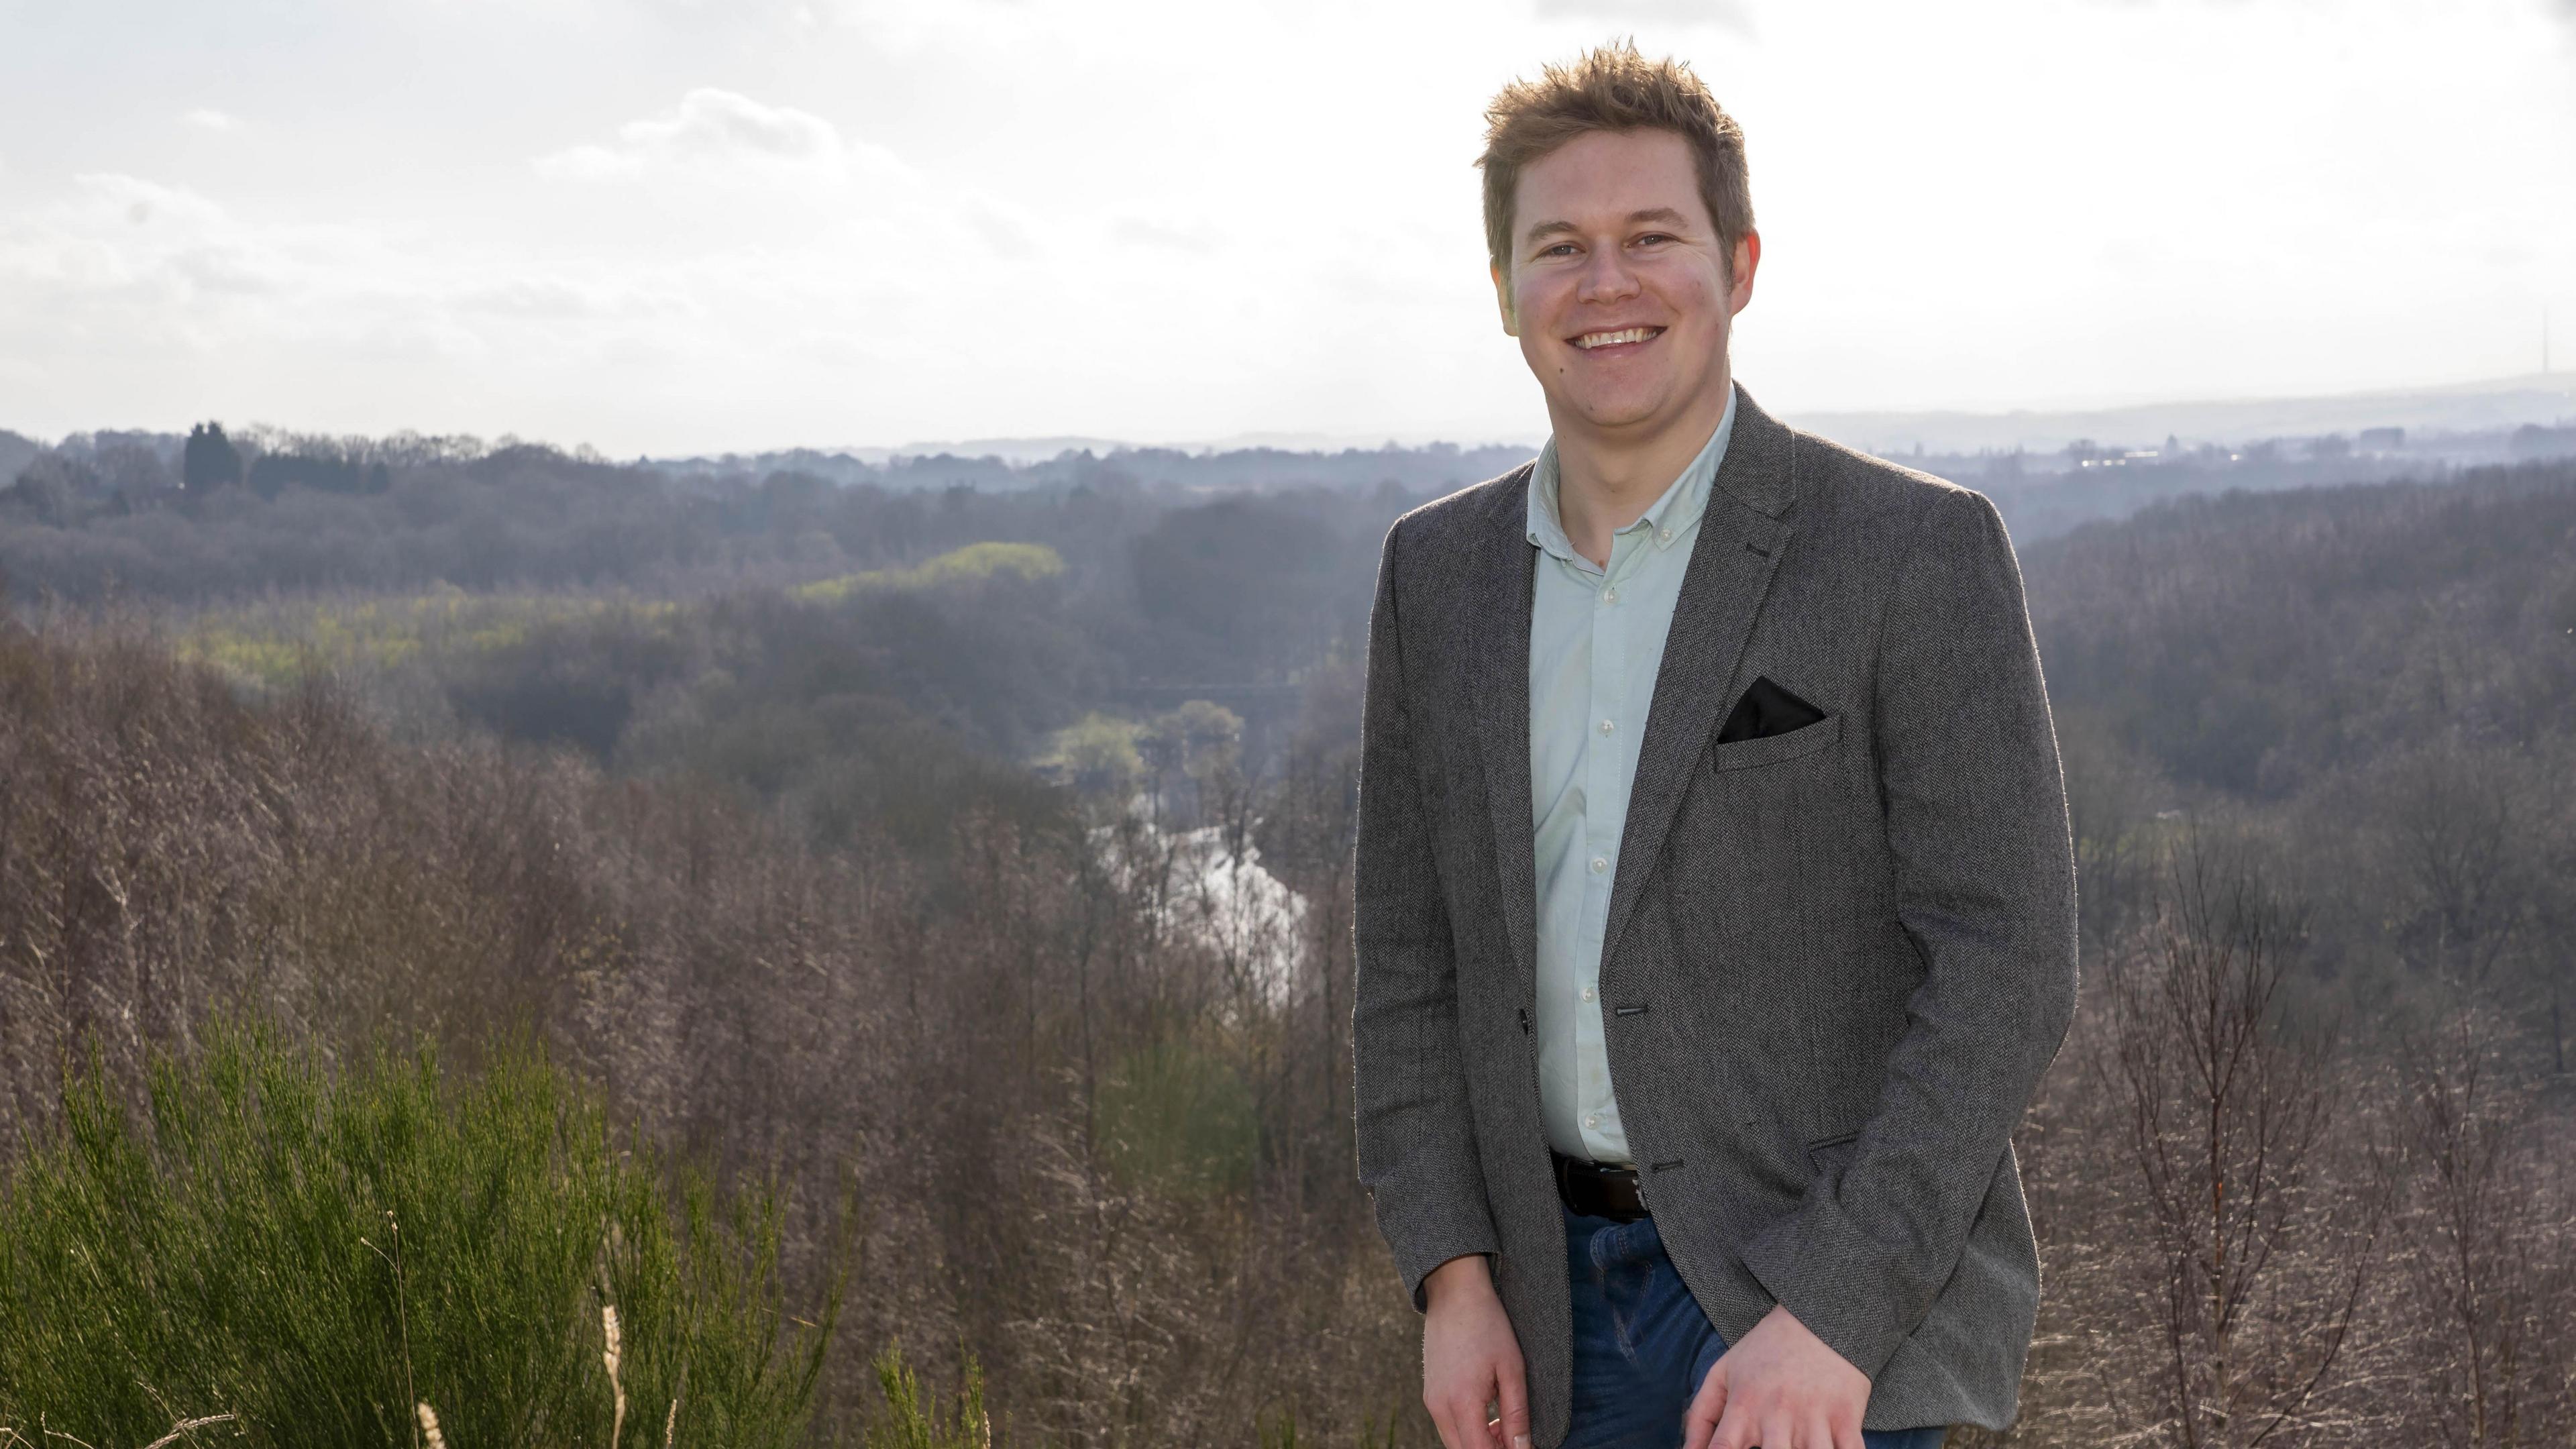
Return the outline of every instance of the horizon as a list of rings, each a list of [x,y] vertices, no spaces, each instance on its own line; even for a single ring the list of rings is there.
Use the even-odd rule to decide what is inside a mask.
[[[2576,424],[2576,368],[2461,381],[2342,392],[2252,397],[2177,397],[2080,406],[2023,406],[1994,409],[1850,409],[1783,414],[1783,420],[1814,431],[1861,425],[1973,427],[2171,412],[2356,407],[2382,401],[2396,413],[2437,400],[2548,397],[2552,406],[2529,408],[2509,419],[2423,429],[2429,433],[2483,433],[2527,422],[2545,426]],[[1459,437],[1259,431],[1214,438],[1136,439],[1081,434],[909,440],[901,444],[781,442],[756,447],[646,453],[625,462],[682,463],[799,453],[854,459],[873,465],[945,454],[975,460],[995,458],[1017,467],[1078,452],[1169,451],[1200,456],[1266,450],[1316,454],[1450,447],[1466,452],[1500,448],[1538,448],[1547,436],[1543,429],[1524,436]],[[254,417],[223,426],[232,437],[265,435],[349,441],[413,434],[524,442],[576,453],[587,449],[616,462],[621,460],[583,439],[394,428],[375,433],[335,434]],[[0,424],[0,431],[48,448],[75,438],[135,434],[177,437],[197,423],[222,419],[191,419],[173,426],[87,426],[49,435]],[[2249,441],[2262,436],[2300,436],[2336,430],[2322,427],[2304,435],[2294,430],[2184,434],[2184,443]],[[2133,436],[2106,435],[2101,442],[2153,441],[2147,434],[2177,431],[2159,424]],[[2385,426],[2387,421],[2363,415],[2344,427]],[[2029,444],[1991,444],[1982,450],[2006,452]]]

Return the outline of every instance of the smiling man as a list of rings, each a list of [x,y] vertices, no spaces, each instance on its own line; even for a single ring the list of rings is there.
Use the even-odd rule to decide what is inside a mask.
[[[1553,435],[1534,463],[1406,514],[1386,535],[1368,646],[1358,850],[1354,1039],[1358,1172],[1424,1326],[1424,1400],[1448,1449],[1925,1449],[1959,1422],[2001,1428],[2012,1419],[2038,1300],[2037,1256],[2008,1135],[2066,1031],[2077,985],[2073,854],[2054,733],[2010,541],[1986,497],[1782,426],[1732,380],[1727,341],[1759,266],[1740,131],[1688,69],[1617,46],[1505,88],[1488,109],[1484,217],[1500,315],[1542,389]]]

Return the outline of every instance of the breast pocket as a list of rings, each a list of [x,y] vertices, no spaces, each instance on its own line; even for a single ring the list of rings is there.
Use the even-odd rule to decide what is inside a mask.
[[[1712,968],[1789,982],[1812,981],[1850,951],[1853,904],[1850,820],[1856,799],[1847,761],[1844,716],[1834,712],[1790,732],[1709,745],[1667,842],[1677,926],[1694,949],[1713,952]]]
[[[1816,721],[1786,733],[1711,745],[1710,756],[1713,773],[1772,765],[1804,756],[1833,745],[1840,738],[1843,715],[1831,713]]]

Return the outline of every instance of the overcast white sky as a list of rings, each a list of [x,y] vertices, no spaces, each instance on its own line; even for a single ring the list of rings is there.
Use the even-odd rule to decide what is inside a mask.
[[[1476,440],[1543,436],[1538,390],[1493,319],[1472,171],[1483,101],[1500,82],[1619,32],[1690,60],[1746,128],[1765,263],[1736,342],[1737,375],[1773,410],[2026,406],[2302,393],[2460,381],[2536,370],[2542,308],[2554,304],[2562,368],[2576,355],[2576,0],[1806,0],[1289,0],[1285,3],[815,0],[0,0],[0,426],[37,434],[217,418],[313,430],[506,432],[627,454],[1065,433],[1168,442],[1277,431]]]

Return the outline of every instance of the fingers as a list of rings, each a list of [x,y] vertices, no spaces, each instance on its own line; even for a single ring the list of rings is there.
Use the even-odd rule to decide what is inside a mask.
[[[1761,1434],[1752,1442],[1764,1449],[1771,1449],[1775,1445],[1780,1449],[1801,1449],[1801,1441],[1793,1436],[1793,1420],[1785,1413],[1776,1410],[1762,1421]]]
[[[1833,1424],[1829,1442],[1833,1449],[1866,1449],[1862,1428],[1856,1418],[1846,1421],[1838,1421]]]
[[[1445,1449],[1527,1449],[1526,1443],[1516,1446],[1498,1435],[1510,1420],[1511,1406],[1508,1398],[1503,1399],[1501,1419],[1488,1414],[1488,1407],[1494,1404],[1495,1375],[1488,1373],[1472,1386],[1451,1386],[1445,1397],[1425,1401]],[[1521,1433],[1527,1434],[1527,1413],[1525,1400],[1520,1414]],[[1517,1381],[1521,1375],[1512,1372],[1507,1379]]]
[[[1721,1367],[1712,1367],[1696,1393],[1685,1418],[1683,1449],[1712,1449],[1713,1438],[1728,1402],[1729,1395],[1726,1376]]]
[[[1530,1449],[1530,1418],[1527,1398],[1525,1367],[1516,1362],[1504,1365],[1498,1373],[1500,1416],[1495,1426],[1498,1430],[1497,1441],[1501,1449]]]
[[[1728,1404],[1717,1422],[1709,1449],[1753,1449],[1760,1442],[1752,1416],[1739,1400]]]

